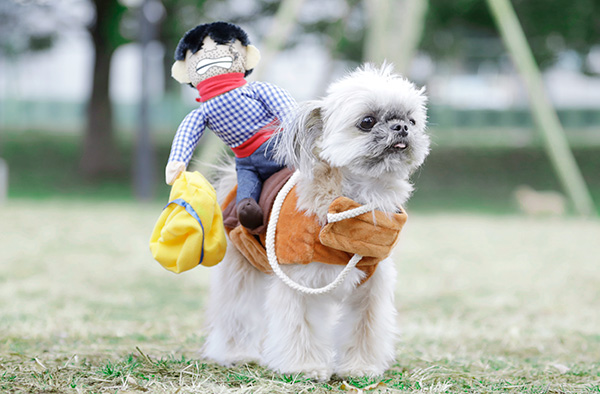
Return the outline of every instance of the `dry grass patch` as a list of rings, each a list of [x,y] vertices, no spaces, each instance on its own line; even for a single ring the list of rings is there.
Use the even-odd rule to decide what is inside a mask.
[[[0,210],[0,392],[95,393],[151,392],[164,393],[287,393],[364,392],[491,393],[600,393],[600,222],[575,219],[535,219],[488,216],[429,216],[412,213],[396,255],[399,271],[397,300],[402,338],[398,348],[397,364],[379,379],[335,379],[321,384],[298,376],[277,375],[255,364],[224,368],[203,361],[198,354],[203,342],[202,315],[210,269],[201,268],[176,276],[164,270],[151,258],[147,245],[149,234],[161,207],[129,204],[11,201]]]

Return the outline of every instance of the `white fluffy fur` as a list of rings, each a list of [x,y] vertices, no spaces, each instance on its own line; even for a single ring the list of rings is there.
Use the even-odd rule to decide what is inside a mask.
[[[341,286],[328,295],[304,295],[289,288],[276,277],[264,274],[253,268],[231,244],[224,260],[214,270],[207,313],[208,333],[204,353],[206,357],[224,365],[254,360],[280,373],[303,373],[307,376],[322,380],[328,379],[333,373],[343,376],[381,375],[392,363],[395,355],[396,313],[394,304],[395,264],[389,259],[382,261],[372,277],[362,285],[357,286],[364,274],[356,268]],[[408,176],[423,163],[429,149],[429,139],[425,133],[426,117],[426,99],[423,92],[405,79],[395,74],[390,66],[379,68],[367,65],[331,85],[325,98],[303,104],[277,137],[275,148],[278,159],[302,172],[297,189],[299,199],[298,208],[317,215],[324,224],[327,208],[336,197],[343,195],[364,204],[371,203],[385,211],[393,211],[406,202],[412,190]],[[321,287],[331,282],[344,267],[313,262],[307,265],[281,267],[285,273],[296,282],[309,287]],[[370,132],[356,127],[365,115],[374,115],[379,121]],[[235,181],[235,174],[229,172],[217,188],[222,197]],[[401,138],[391,127],[403,121],[411,129]],[[402,151],[391,149],[399,140],[408,147]]]

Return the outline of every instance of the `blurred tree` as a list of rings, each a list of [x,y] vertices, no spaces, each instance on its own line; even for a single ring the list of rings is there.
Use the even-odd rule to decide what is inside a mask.
[[[119,27],[127,8],[116,0],[92,0],[96,13],[95,19],[88,28],[92,38],[94,54],[92,91],[87,108],[87,122],[80,165],[80,169],[87,178],[92,178],[102,174],[111,173],[119,170],[119,158],[115,143],[111,103],[109,93],[110,65],[112,57],[116,49],[127,41],[123,36]]]
[[[20,2],[9,0],[0,2],[0,53],[5,56],[13,57],[28,51],[42,50],[51,47],[56,38],[56,26],[59,22],[60,16],[55,12],[55,8],[48,4],[33,4],[26,2]],[[40,19],[43,15],[45,22],[40,24]]]
[[[90,177],[119,170],[119,161],[118,152],[115,145],[111,106],[109,93],[110,63],[115,50],[122,44],[136,40],[140,35],[140,24],[136,14],[142,1],[106,0],[91,0],[96,8],[96,20],[89,28],[95,49],[94,77],[91,97],[88,106],[87,126],[80,166],[82,172]],[[178,85],[171,82],[170,71],[173,60],[172,54],[179,40],[186,31],[204,20],[208,3],[214,5],[219,0],[161,0],[165,15],[158,27],[158,40],[165,46],[164,69],[168,77],[164,79],[167,91]],[[128,3],[129,8],[123,4]]]
[[[536,0],[511,0],[513,4],[538,64],[543,68],[551,66],[556,60],[558,55],[565,50],[573,50],[582,57],[586,56],[594,45],[597,45],[600,34],[600,3],[596,0]],[[445,58],[468,55],[473,52],[473,42],[483,38],[492,39],[477,48],[487,50],[486,56],[502,56],[503,47],[499,40],[499,34],[486,3],[478,0],[457,0],[453,1],[431,0],[425,27],[422,48],[436,58]],[[491,40],[497,40],[497,45],[488,45]]]
[[[573,50],[583,58],[598,41],[600,34],[600,2],[596,0],[512,0],[537,62],[544,69],[554,64],[559,54],[567,50]],[[420,48],[436,59],[450,60],[458,58],[467,58],[478,66],[478,62],[495,58],[499,59],[504,56],[504,48],[486,2],[478,0],[430,0]],[[368,37],[367,28],[369,12],[367,7],[373,4],[368,0],[329,0],[335,4],[340,13],[333,19],[331,13],[325,12],[298,21],[303,33],[319,37],[328,46],[333,57],[344,61],[359,62],[366,58],[365,37]],[[394,12],[394,21],[401,23],[404,15]],[[323,2],[320,0],[307,0],[307,6]],[[298,43],[303,35],[298,35],[293,45]],[[582,61],[582,71],[588,71]],[[404,3],[399,0],[392,0],[392,3]]]
[[[82,26],[86,13],[86,7],[79,3],[68,6],[63,2],[55,3],[46,1],[16,0],[1,0],[0,5],[0,56],[6,58],[9,63],[15,60],[19,56],[24,56],[28,53],[45,50],[53,46],[58,37],[58,32]],[[0,155],[2,152],[2,138],[0,138]]]
[[[95,16],[88,27],[92,38],[94,53],[94,64],[92,90],[87,109],[87,123],[80,166],[84,175],[91,177],[109,171],[118,169],[118,157],[113,135],[112,114],[109,97],[109,83],[110,61],[116,48],[127,41],[121,33],[119,26],[127,8],[116,0],[90,0],[95,8]],[[83,27],[89,22],[86,16],[89,6],[87,2],[82,0],[53,2],[47,1],[19,0],[0,1],[0,52],[8,56],[16,56],[28,51],[46,49],[52,46],[60,34],[69,29]]]
[[[119,171],[119,161],[118,152],[115,145],[111,106],[109,93],[110,63],[115,50],[122,44],[136,40],[140,34],[139,18],[135,17],[141,1],[129,0],[91,0],[96,7],[96,19],[89,27],[94,45],[95,56],[92,92],[88,105],[87,125],[80,167],[83,173],[90,178],[101,174]],[[171,81],[170,71],[173,60],[173,52],[178,42],[186,31],[200,23],[212,21],[210,15],[228,14],[227,20],[234,22],[238,19],[250,18],[249,11],[260,13],[269,8],[268,1],[264,0],[257,2],[257,8],[236,13],[231,7],[228,1],[210,0],[161,0],[166,16],[160,21],[157,39],[165,46],[164,68],[167,78],[165,78],[166,89],[170,90],[179,85]],[[218,6],[227,8],[219,10]]]

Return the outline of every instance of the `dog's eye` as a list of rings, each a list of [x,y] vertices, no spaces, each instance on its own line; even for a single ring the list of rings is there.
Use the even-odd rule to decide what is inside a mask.
[[[372,116],[366,116],[361,120],[359,124],[359,128],[366,131],[370,130],[374,127],[376,123],[376,119]]]
[[[414,126],[416,123],[414,119],[409,119],[410,124]]]

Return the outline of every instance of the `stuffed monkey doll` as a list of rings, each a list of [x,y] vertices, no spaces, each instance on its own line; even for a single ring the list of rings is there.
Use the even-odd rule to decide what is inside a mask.
[[[238,185],[236,201],[238,219],[244,227],[251,229],[259,227],[263,221],[263,212],[257,203],[265,180],[283,167],[274,160],[267,141],[297,102],[285,91],[271,84],[262,82],[247,82],[244,78],[249,75],[260,59],[259,50],[249,43],[248,35],[238,26],[221,21],[197,26],[186,33],[180,41],[175,52],[175,62],[172,68],[172,75],[179,83],[187,83],[198,90],[200,107],[187,115],[180,125],[175,135],[165,172],[167,184],[172,184],[187,167],[206,126],[233,150],[235,158]]]

